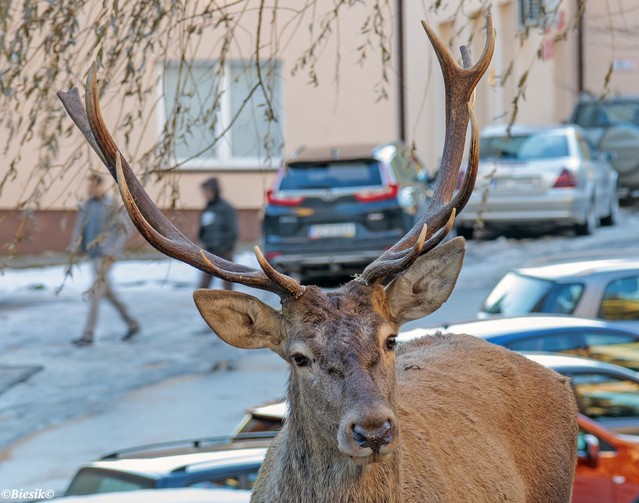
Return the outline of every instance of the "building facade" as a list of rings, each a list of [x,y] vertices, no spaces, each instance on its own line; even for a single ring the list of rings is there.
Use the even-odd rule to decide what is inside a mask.
[[[133,166],[161,140],[171,150],[164,163],[143,179],[148,192],[190,238],[196,237],[198,211],[204,204],[199,185],[210,176],[219,177],[224,195],[240,212],[240,241],[257,241],[264,198],[283,157],[301,146],[339,146],[401,139],[413,145],[432,173],[436,172],[444,139],[444,92],[439,67],[419,20],[426,19],[451,49],[467,43],[476,60],[484,45],[486,3],[469,1],[440,7],[436,12],[419,2],[389,1],[378,24],[361,27],[372,6],[359,3],[340,12],[339,22],[330,23],[330,35],[322,40],[317,30],[329,22],[315,24],[292,30],[284,13],[276,23],[260,30],[257,9],[245,13],[223,60],[214,55],[225,39],[225,24],[198,35],[186,50],[170,45],[145,66],[141,78],[155,94],[145,104],[145,120],[130,129],[115,128],[114,135]],[[612,12],[606,0],[587,0],[583,5],[573,0],[502,0],[489,5],[497,37],[494,57],[487,73],[478,87],[475,109],[481,127],[502,122],[551,123],[564,121],[581,93],[637,94],[637,60],[632,49],[639,37],[625,30],[623,12]],[[12,243],[19,236],[17,246],[7,249],[13,253],[36,253],[66,249],[79,200],[83,198],[86,169],[102,169],[96,156],[85,152],[87,162],[61,174],[47,173],[37,205],[22,205],[25,195],[39,189],[29,170],[38,156],[36,145],[23,151],[13,180],[0,192],[0,245]],[[102,97],[107,125],[119,124],[132,99],[111,83]],[[61,159],[84,146],[80,133],[75,131],[61,139],[59,153]],[[321,40],[314,66],[302,61],[317,40]],[[0,176],[11,162],[13,153],[0,154]],[[98,72],[102,82],[116,79],[103,68]],[[262,49],[259,72],[255,63],[255,48]],[[387,41],[385,46],[373,35],[380,31]],[[278,2],[281,9],[296,3]],[[582,21],[578,14],[583,6],[585,11]],[[184,66],[184,55],[193,63]]]

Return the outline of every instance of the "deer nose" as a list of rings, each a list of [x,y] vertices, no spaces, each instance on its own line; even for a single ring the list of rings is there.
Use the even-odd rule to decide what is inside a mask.
[[[359,447],[366,448],[371,448],[375,452],[379,452],[382,446],[390,444],[393,439],[393,423],[389,418],[382,423],[374,426],[365,426],[357,424],[352,424],[352,436],[353,440]]]

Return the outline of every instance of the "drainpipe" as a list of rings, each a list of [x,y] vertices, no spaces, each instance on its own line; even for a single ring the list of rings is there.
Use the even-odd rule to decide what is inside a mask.
[[[577,85],[579,96],[584,92],[584,27],[585,3],[585,0],[577,0],[578,25],[577,26]]]
[[[405,90],[404,92],[405,78],[404,51],[404,15],[403,0],[397,0],[397,10],[398,54],[398,83],[399,133],[399,138],[402,142],[406,142],[406,129],[405,124],[406,120],[405,113]]]

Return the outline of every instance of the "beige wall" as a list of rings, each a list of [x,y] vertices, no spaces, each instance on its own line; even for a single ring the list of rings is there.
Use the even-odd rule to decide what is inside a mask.
[[[584,36],[587,41],[584,51],[584,88],[598,96],[605,92],[612,95],[623,94],[639,95],[639,36],[636,29],[637,9],[637,2],[609,2],[589,0],[586,4],[586,13],[584,27]],[[612,74],[608,85],[606,88],[605,79],[611,63],[616,63],[616,67]]]

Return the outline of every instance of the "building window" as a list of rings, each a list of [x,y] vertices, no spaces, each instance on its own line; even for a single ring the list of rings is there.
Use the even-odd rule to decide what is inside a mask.
[[[262,64],[260,72],[267,91],[266,97],[259,83],[258,73],[254,63],[243,61],[232,61],[221,67],[215,62],[201,61],[186,65],[172,62],[165,64],[163,85],[164,107],[164,121],[162,125],[174,140],[170,143],[171,152],[177,162],[187,168],[232,167],[255,167],[266,166],[271,160],[275,166],[283,151],[282,120],[282,86],[279,63]]]
[[[546,8],[544,0],[519,0],[520,24],[523,26],[544,26],[546,21]]]

